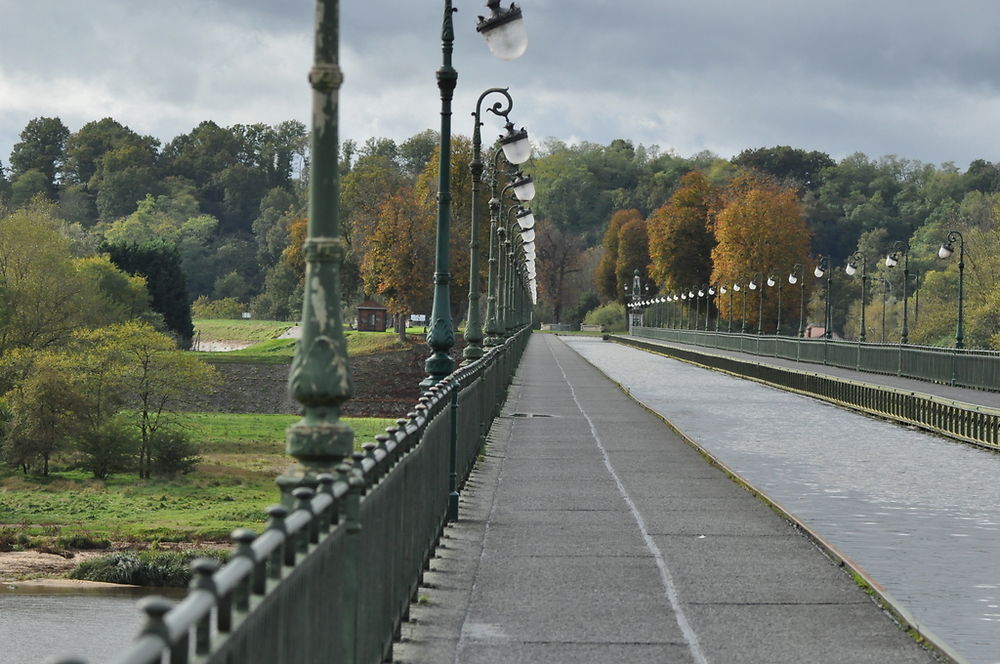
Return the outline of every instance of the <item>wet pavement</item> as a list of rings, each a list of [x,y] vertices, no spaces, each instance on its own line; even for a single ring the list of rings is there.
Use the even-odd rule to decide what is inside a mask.
[[[1000,663],[1000,493],[1000,455],[907,427],[876,419],[805,397],[624,346],[592,339],[565,337],[565,342],[632,395],[815,531],[872,577],[925,628],[951,645],[971,662]],[[879,376],[865,374],[867,382],[878,382]]]
[[[851,579],[794,527],[704,459],[701,454],[556,337],[535,334],[526,350],[502,415],[491,430],[486,454],[462,492],[460,521],[448,527],[395,653],[396,663],[600,663],[624,661],[723,663],[893,663],[937,661],[901,630]],[[656,357],[614,344],[586,341],[572,346],[598,362],[608,361],[651,376],[672,370]],[[722,407],[714,393],[697,394],[703,387],[693,383],[686,390],[691,399],[681,410],[712,420],[705,406]]]

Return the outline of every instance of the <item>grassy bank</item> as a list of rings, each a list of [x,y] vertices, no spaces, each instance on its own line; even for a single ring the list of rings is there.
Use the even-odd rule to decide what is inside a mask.
[[[280,321],[229,319],[197,319],[193,321],[195,328],[195,334],[199,336],[202,341],[222,341],[252,343],[275,339],[297,324],[296,323]]]
[[[290,363],[294,355],[296,341],[292,339],[269,339],[255,343],[245,349],[221,352],[194,352],[199,358],[212,363],[226,363],[283,364]],[[356,356],[404,350],[411,347],[409,343],[400,342],[397,336],[393,333],[345,331],[348,355],[352,357]]]
[[[192,542],[225,539],[235,527],[261,528],[265,507],[278,501],[278,492],[274,480],[292,461],[284,452],[284,433],[287,426],[296,420],[296,416],[195,413],[183,415],[183,423],[199,447],[201,462],[194,473],[170,479],[139,480],[132,474],[113,475],[108,481],[93,480],[88,473],[77,470],[55,470],[49,477],[25,476],[9,467],[0,468],[0,551],[23,548],[39,548],[56,551],[65,548],[100,548],[108,543]],[[382,432],[393,420],[373,419],[348,419],[361,443]]]

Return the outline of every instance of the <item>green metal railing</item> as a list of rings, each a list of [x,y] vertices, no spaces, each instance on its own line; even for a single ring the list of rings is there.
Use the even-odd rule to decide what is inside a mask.
[[[960,440],[988,448],[1000,450],[1000,409],[959,402],[931,395],[772,365],[704,352],[694,348],[684,348],[640,340],[633,337],[613,336],[615,341],[686,361],[801,393],[878,416],[910,424]],[[812,350],[824,342],[807,341],[806,348]],[[852,344],[836,344],[838,350],[848,348]],[[727,335],[731,344],[735,335]]]
[[[899,376],[938,383],[991,391],[1000,391],[1000,351],[960,349],[902,344],[863,343],[855,341],[816,339],[769,335],[758,335],[666,328],[634,327],[632,335],[697,346],[735,351],[769,357],[775,357],[844,368],[873,373]]]
[[[457,518],[458,491],[474,465],[489,428],[499,410],[531,331],[525,326],[500,345],[491,348],[480,360],[460,368],[422,395],[414,409],[332,473],[320,476],[318,491],[303,486],[294,490],[295,506],[270,506],[266,528],[259,536],[249,529],[234,530],[232,559],[220,568],[217,562],[202,558],[193,562],[194,577],[187,596],[176,606],[161,597],[149,597],[139,601],[148,621],[131,648],[112,661],[118,664],[154,664],[168,654],[171,664],[191,662],[257,664],[284,662],[376,663],[391,660],[392,647],[447,520]],[[66,657],[55,664],[76,664],[83,660]]]

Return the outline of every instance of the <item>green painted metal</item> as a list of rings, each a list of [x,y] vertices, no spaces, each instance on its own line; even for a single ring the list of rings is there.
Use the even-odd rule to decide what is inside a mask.
[[[293,490],[294,504],[270,506],[266,528],[259,536],[246,528],[233,531],[233,558],[219,569],[214,561],[194,560],[195,577],[186,597],[177,605],[154,596],[139,603],[148,620],[133,645],[114,660],[115,664],[154,664],[168,654],[171,662],[266,664],[295,661],[364,664],[391,661],[392,646],[447,521],[454,491],[463,486],[482,448],[484,433],[497,415],[531,332],[524,326],[503,343],[491,349],[478,361],[460,368],[424,394],[409,414],[332,470],[316,477],[316,487],[300,486]],[[70,656],[54,663],[65,664],[81,661]],[[453,459],[457,477],[453,484],[450,468]]]
[[[452,15],[454,11],[451,0],[445,0],[442,34],[442,47],[443,65],[436,73],[441,99],[441,114],[439,175],[435,258],[434,291],[430,325],[426,340],[433,353],[425,361],[425,369],[429,375],[419,384],[425,388],[435,385],[453,370],[455,363],[449,354],[455,340],[450,308],[450,286],[451,276],[449,271],[451,188],[450,170],[451,150],[451,104],[458,75],[452,64],[454,32]]]
[[[483,335],[479,306],[480,293],[479,234],[479,219],[481,180],[484,166],[481,160],[481,148],[482,104],[486,97],[497,94],[502,95],[504,99],[493,104],[487,111],[506,120],[513,106],[513,102],[507,88],[490,88],[483,92],[478,98],[473,116],[474,126],[472,142],[473,156],[470,166],[472,181],[472,201],[470,227],[470,282],[468,311],[464,338],[467,344],[463,352],[464,362],[468,363],[482,357],[484,351],[482,347]],[[492,226],[490,236],[492,241],[494,231]]]
[[[892,375],[977,389],[1000,392],[1000,351],[963,349],[895,344],[860,343],[855,341],[816,339],[769,335],[760,337],[756,335],[667,328],[639,327],[631,333],[637,336],[698,346],[736,351],[852,369],[865,372]]]
[[[279,479],[286,504],[291,502],[291,492],[298,486],[316,486],[318,475],[332,470],[353,448],[354,434],[350,427],[340,420],[340,405],[352,395],[352,387],[340,310],[341,301],[339,275],[344,253],[339,221],[338,110],[339,89],[343,78],[338,63],[338,0],[320,0],[317,4],[314,62],[309,78],[313,91],[312,163],[310,175],[310,205],[307,237],[304,247],[306,266],[301,338],[298,342],[289,378],[289,393],[304,406],[304,417],[288,429],[287,451],[298,463]]]

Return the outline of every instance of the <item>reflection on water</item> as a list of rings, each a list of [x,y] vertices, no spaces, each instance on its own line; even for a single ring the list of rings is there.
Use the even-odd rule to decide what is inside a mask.
[[[611,344],[589,343],[566,339],[578,352],[738,473],[823,536],[876,580],[922,624],[976,663],[1000,663],[1000,537],[1000,455],[779,390]]]
[[[134,588],[85,590],[78,589],[60,590],[3,585],[0,589],[0,642],[2,649],[0,660],[7,664],[39,664],[51,656],[73,654],[92,662],[107,661],[123,651],[135,637],[144,622],[144,614],[135,607],[137,600],[148,594],[163,594],[162,589],[151,590]]]

